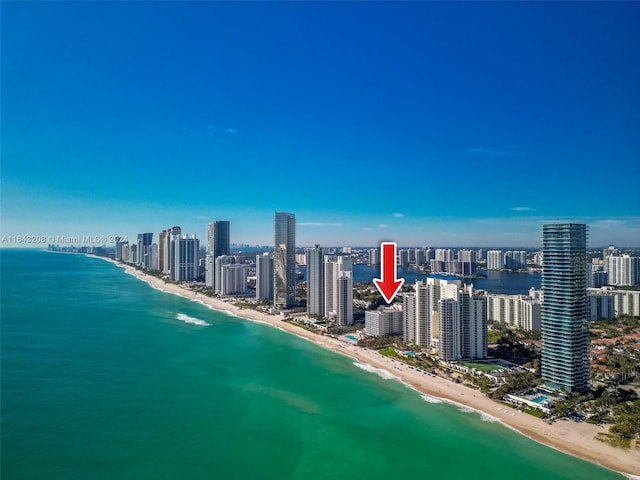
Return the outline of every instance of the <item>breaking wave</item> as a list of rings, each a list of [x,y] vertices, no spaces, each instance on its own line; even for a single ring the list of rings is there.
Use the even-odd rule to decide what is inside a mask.
[[[493,416],[483,412],[482,414],[481,412],[481,420],[487,422],[498,422],[499,420],[495,417]]]
[[[210,324],[202,320],[189,316],[185,314],[180,313],[176,315],[176,319],[184,322],[190,324],[201,326],[210,326]]]
[[[423,400],[429,403],[437,404],[439,403],[443,403],[443,400],[424,394],[420,396]]]
[[[356,367],[369,372],[374,373],[384,379],[396,379],[398,378],[385,370],[376,368],[368,364],[364,364],[356,362],[352,362]]]

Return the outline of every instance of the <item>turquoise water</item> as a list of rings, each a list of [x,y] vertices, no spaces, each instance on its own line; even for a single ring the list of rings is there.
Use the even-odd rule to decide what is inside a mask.
[[[538,403],[543,403],[543,402],[548,400],[548,397],[544,396],[540,396],[533,399],[532,400],[533,402]]]
[[[280,331],[215,312],[195,302],[154,290],[111,264],[98,259],[45,252],[0,250],[2,273],[2,405],[1,477],[7,479],[360,479],[405,476],[446,479],[485,478],[498,479],[593,479],[622,478],[614,473],[540,445],[497,424],[444,403],[431,403],[401,384],[356,367],[351,359],[325,350],[312,343]]]
[[[353,335],[346,335],[346,338],[350,338],[348,339],[356,341],[358,339]]]

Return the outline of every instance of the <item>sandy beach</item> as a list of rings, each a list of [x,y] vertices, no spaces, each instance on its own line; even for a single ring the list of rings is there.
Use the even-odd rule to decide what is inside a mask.
[[[570,421],[558,421],[551,425],[542,420],[527,414],[516,411],[490,399],[480,392],[442,378],[422,374],[399,362],[383,356],[373,350],[358,347],[333,338],[316,334],[282,321],[283,317],[279,315],[271,315],[251,309],[242,309],[218,299],[199,294],[176,284],[166,283],[161,279],[144,273],[134,268],[103,257],[98,257],[124,268],[126,272],[147,283],[154,288],[205,304],[216,310],[248,320],[266,324],[308,340],[337,353],[349,356],[359,363],[384,371],[422,393],[462,407],[470,408],[499,422],[534,440],[563,452],[622,473],[632,478],[640,475],[640,453],[613,447],[594,438],[597,433],[606,431],[605,427]]]

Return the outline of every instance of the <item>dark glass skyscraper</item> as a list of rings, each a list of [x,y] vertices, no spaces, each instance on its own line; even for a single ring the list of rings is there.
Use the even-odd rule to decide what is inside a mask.
[[[544,298],[542,306],[542,379],[547,387],[569,391],[586,391],[589,387],[588,334],[588,321],[589,315],[586,292],[586,255],[587,231],[586,224],[562,223],[543,224],[543,264],[542,287]]]
[[[216,282],[215,277],[216,277],[215,260],[219,257],[225,255],[230,255],[230,221],[216,221],[207,224],[207,249],[205,261],[205,282],[206,286],[213,288]]]
[[[296,275],[295,248],[295,217],[293,214],[284,212],[275,212],[274,221],[274,304],[281,306],[292,306],[295,302]]]

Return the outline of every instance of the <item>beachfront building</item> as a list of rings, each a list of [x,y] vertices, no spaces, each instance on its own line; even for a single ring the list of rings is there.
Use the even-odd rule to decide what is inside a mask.
[[[273,297],[274,304],[278,306],[289,307],[295,303],[296,276],[295,249],[295,217],[293,214],[284,212],[276,212],[274,218],[274,277],[273,286],[274,290]]]
[[[333,254],[324,256],[324,316],[332,320],[335,320],[338,325],[353,325],[353,289],[352,260],[350,255],[346,254]]]
[[[316,244],[314,248],[310,248],[306,249],[305,253],[307,269],[307,314],[314,315],[324,316],[324,249]]]
[[[198,265],[199,241],[195,235],[192,236],[182,235],[175,235],[172,242],[174,249],[173,257],[175,262],[172,268],[172,279],[176,281],[193,281],[197,279],[198,275]]]
[[[165,272],[165,254],[167,246],[167,242],[166,240],[167,234],[167,230],[163,230],[158,233],[158,261],[157,259],[158,267],[158,272]]]
[[[440,336],[438,344],[438,349],[439,359],[443,361],[454,361],[461,358],[461,341],[459,310],[459,304],[456,298],[442,298],[438,303],[439,328]]]
[[[151,248],[153,236],[153,233],[143,233],[137,235],[137,254],[138,252],[136,263],[144,269],[149,271],[151,268]]]
[[[414,286],[414,292],[402,294],[403,314],[403,338],[405,342],[429,348],[436,348],[440,353],[441,359],[447,361],[455,361],[463,359],[482,358],[487,357],[487,305],[486,298],[475,294],[472,286],[462,287],[461,280],[451,276],[440,276],[436,277],[427,277],[426,282],[418,281]]]
[[[224,266],[235,264],[235,257],[228,255],[221,255],[216,258],[214,264],[214,278],[215,282],[213,288],[216,293],[222,294],[222,270]]]
[[[164,268],[161,272],[170,276],[170,278],[175,279],[172,270],[174,269],[175,261],[175,238],[181,234],[181,229],[178,225],[165,230],[164,241],[165,244],[164,249],[163,259],[162,261]]]
[[[226,264],[221,266],[220,275],[220,295],[228,295],[245,294],[248,290],[247,282],[248,270],[248,266],[243,264]],[[219,258],[224,258],[224,256],[220,256]]]
[[[262,255],[256,255],[256,299],[260,300],[273,301],[273,279],[274,275],[273,270],[273,257],[271,253],[265,253]]]
[[[589,387],[588,334],[588,319],[589,315],[586,291],[586,257],[587,229],[585,224],[571,223],[552,223],[543,225],[543,260],[542,289],[545,297],[542,306],[542,376],[544,384],[549,388],[570,391],[586,391]]]
[[[365,312],[365,333],[371,336],[394,335],[399,335],[403,333],[403,312],[397,308],[391,307],[379,307],[378,310]]]
[[[409,344],[416,344],[416,315],[415,311],[416,297],[415,293],[408,292],[400,294],[402,299],[403,309],[402,307],[403,326],[402,330],[403,336],[403,342]],[[366,326],[366,316],[365,318],[365,328]]]
[[[215,259],[223,255],[230,255],[230,221],[215,221],[207,224],[207,238],[205,264],[205,285],[210,288],[215,288]]]
[[[541,331],[541,301],[525,295],[486,294],[487,310],[487,316],[488,320],[500,323],[525,330],[530,330]]]
[[[461,357],[467,359],[486,358],[488,347],[487,322],[487,302],[485,297],[476,295],[474,293],[472,285],[466,285],[458,298],[459,306],[461,349],[460,353]]]
[[[125,245],[128,245],[128,241],[125,241],[121,240],[121,237],[116,237],[115,248],[115,257],[114,257],[116,261],[124,261],[124,257],[123,252]]]

